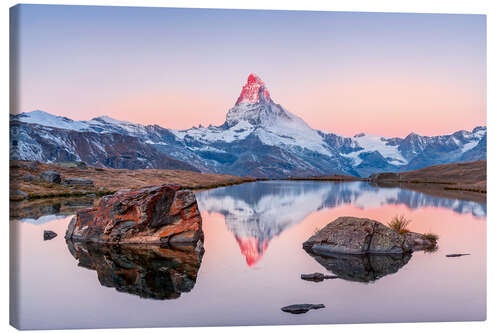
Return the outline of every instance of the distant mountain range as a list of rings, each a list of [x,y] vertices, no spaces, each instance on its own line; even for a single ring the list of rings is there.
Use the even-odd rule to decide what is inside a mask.
[[[88,121],[76,121],[37,110],[10,116],[10,158],[18,160],[35,160],[46,162],[82,161],[95,166],[130,169],[153,168],[194,170],[203,172],[222,173],[243,176],[282,178],[294,176],[313,176],[329,174],[346,174],[363,177],[378,172],[408,171],[436,164],[482,160],[486,159],[486,127],[480,126],[470,131],[461,130],[452,134],[437,136],[423,136],[413,133],[404,138],[391,138],[362,134],[348,137],[313,129],[303,120],[273,101],[268,90],[260,78],[251,73],[234,107],[228,111],[225,122],[221,126],[196,127],[186,130],[173,130],[154,125],[145,125],[116,120],[106,116],[98,117]]]

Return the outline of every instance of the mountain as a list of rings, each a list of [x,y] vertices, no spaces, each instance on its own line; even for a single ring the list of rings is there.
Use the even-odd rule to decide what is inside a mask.
[[[109,123],[103,119],[96,118],[89,122],[75,122],[67,118],[53,116],[41,111],[34,111],[27,114],[22,114],[11,119],[11,138],[10,159],[15,160],[35,160],[45,162],[83,161],[91,165],[106,167],[128,169],[178,169],[196,171],[200,171],[188,163],[172,158],[149,144],[143,142],[139,136],[127,135],[126,128],[117,124],[116,128],[106,129]],[[135,127],[131,126],[130,131]]]
[[[412,170],[436,164],[478,160],[486,158],[486,127],[477,127],[472,131],[459,131],[452,134],[439,136],[423,136],[413,133],[404,138],[389,138],[361,133],[352,137],[342,136],[313,129],[303,120],[273,101],[270,93],[262,80],[256,74],[250,74],[234,106],[227,112],[225,121],[221,126],[195,127],[185,130],[173,130],[154,125],[143,125],[117,120],[104,116],[85,121],[75,121],[65,117],[55,116],[39,110],[11,116],[11,159],[33,160],[56,162],[81,160],[93,165],[127,168],[169,168],[195,170],[244,176],[284,178],[294,176],[315,176],[329,174],[345,174],[357,176],[367,176],[376,172],[391,172]]]

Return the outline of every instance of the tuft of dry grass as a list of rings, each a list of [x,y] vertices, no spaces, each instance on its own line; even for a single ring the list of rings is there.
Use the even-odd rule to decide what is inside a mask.
[[[428,240],[434,243],[436,243],[439,238],[440,237],[436,234],[428,232],[428,233],[423,234],[423,237]]]
[[[404,234],[410,231],[407,228],[411,222],[412,221],[408,219],[403,215],[395,215],[389,223],[388,226],[399,234]]]

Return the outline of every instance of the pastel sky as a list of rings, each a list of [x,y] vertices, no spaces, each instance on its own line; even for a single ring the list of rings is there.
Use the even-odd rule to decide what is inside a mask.
[[[234,104],[249,73],[254,72],[262,78],[271,93],[271,98],[291,112],[300,116],[314,128],[345,135],[351,135],[362,132],[387,136],[405,136],[411,132],[427,135],[446,134],[461,129],[469,129],[486,123],[486,15],[400,14],[329,12],[228,10],[75,6],[23,5],[16,7],[20,21],[17,27],[19,47],[18,101],[11,112],[23,112],[38,109],[77,120],[85,120],[102,115],[144,124],[158,124],[166,128],[184,129],[196,125],[223,124],[227,112]]]

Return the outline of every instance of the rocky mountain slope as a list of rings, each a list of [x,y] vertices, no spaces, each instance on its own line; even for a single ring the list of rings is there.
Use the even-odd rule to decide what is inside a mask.
[[[459,131],[449,135],[433,136],[423,136],[413,133],[404,138],[389,138],[361,133],[352,137],[342,136],[313,129],[303,120],[273,101],[263,80],[251,73],[234,106],[228,111],[225,122],[221,126],[196,127],[186,130],[171,130],[155,125],[146,126],[117,120],[104,116],[87,121],[75,121],[65,117],[55,116],[39,110],[11,116],[11,159],[44,161],[48,162],[83,161],[91,165],[131,169],[154,168],[179,169],[257,177],[299,177],[332,174],[345,174],[364,177],[376,172],[390,172],[412,170],[436,164],[481,160],[486,159],[486,127],[477,127],[472,131]]]

